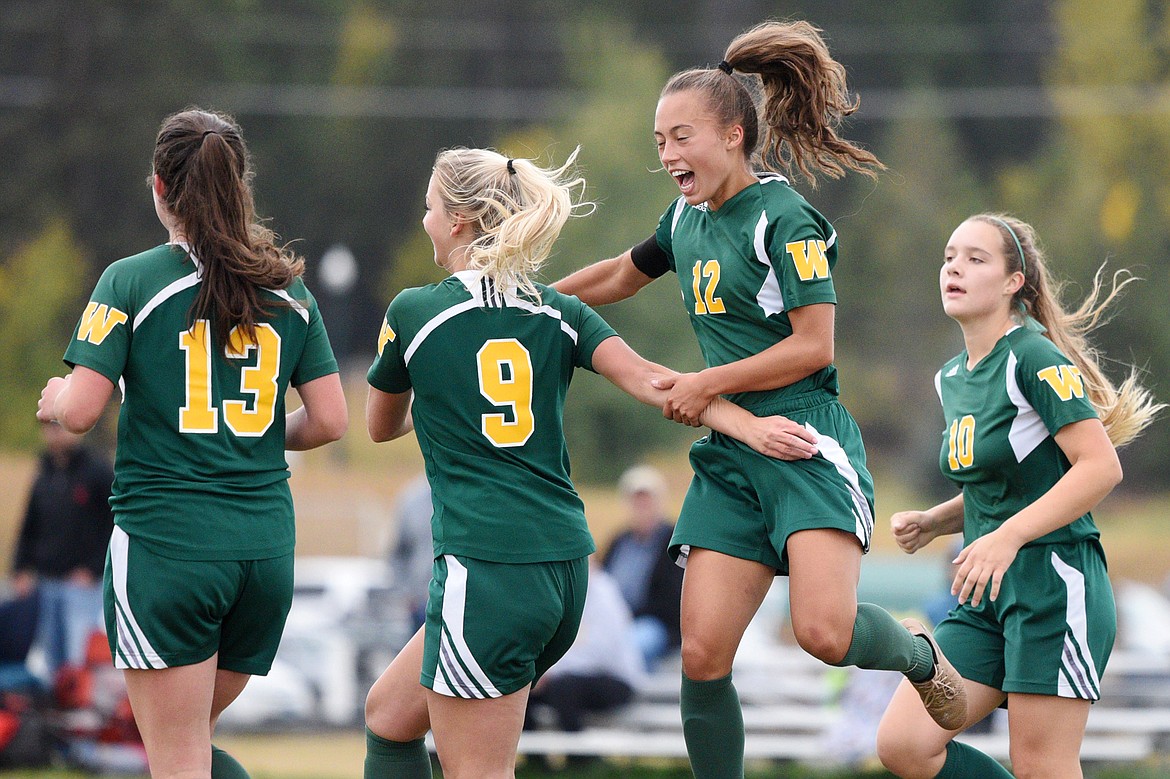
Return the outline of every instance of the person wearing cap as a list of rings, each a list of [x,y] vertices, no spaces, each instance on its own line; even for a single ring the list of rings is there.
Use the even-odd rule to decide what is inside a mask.
[[[666,551],[675,525],[665,512],[666,483],[661,473],[652,467],[640,465],[628,469],[619,480],[619,489],[626,507],[628,527],[615,536],[603,559],[603,567],[615,580],[634,617],[632,634],[648,670],[668,652],[681,647],[680,609],[683,569],[674,564]]]

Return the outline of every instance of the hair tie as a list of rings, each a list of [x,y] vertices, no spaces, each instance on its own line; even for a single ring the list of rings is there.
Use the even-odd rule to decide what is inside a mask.
[[[516,171],[514,167],[512,158],[508,158],[506,163],[507,171],[509,175],[515,175]]]
[[[213,130],[207,130],[202,133],[200,140],[200,145],[209,134],[218,134],[216,130],[212,129]]]
[[[733,66],[725,60],[721,60],[717,66],[718,69],[731,76],[733,72]]]
[[[1021,265],[1021,271],[1026,276],[1027,269],[1025,255],[1018,237],[1013,228],[1005,221],[997,217],[992,216],[991,219],[1005,228],[1012,238],[1017,248],[1019,254]]]

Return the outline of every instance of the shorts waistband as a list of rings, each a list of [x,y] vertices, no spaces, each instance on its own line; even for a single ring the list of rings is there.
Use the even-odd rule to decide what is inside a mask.
[[[796,395],[772,398],[746,408],[756,416],[786,415],[793,412],[805,411],[839,402],[838,397],[822,390],[818,390]]]

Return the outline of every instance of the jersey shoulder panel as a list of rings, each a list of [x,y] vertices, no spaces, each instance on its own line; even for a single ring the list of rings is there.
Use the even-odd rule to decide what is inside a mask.
[[[1063,426],[1081,420],[1096,417],[1097,413],[1089,399],[1081,371],[1051,340],[1042,334],[1025,327],[1020,327],[1006,335],[1015,363],[1014,375],[1008,377],[1043,419],[1049,431],[1053,434]]]

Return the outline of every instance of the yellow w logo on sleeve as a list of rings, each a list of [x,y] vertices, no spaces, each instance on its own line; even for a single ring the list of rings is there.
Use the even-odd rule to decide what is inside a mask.
[[[829,267],[826,255],[826,245],[824,240],[810,240],[790,242],[785,244],[785,248],[788,254],[792,256],[797,273],[801,281],[810,281],[816,279],[824,279],[829,277]]]
[[[1062,401],[1067,401],[1074,397],[1081,398],[1085,396],[1083,379],[1080,371],[1075,365],[1062,365],[1045,368],[1037,373],[1038,378],[1050,385]]]
[[[377,355],[381,355],[387,343],[395,340],[396,334],[386,321],[384,320],[379,334],[377,346]]]
[[[116,326],[125,323],[128,319],[127,314],[113,307],[90,301],[87,306],[82,316],[78,331],[77,340],[86,341],[99,346]]]

